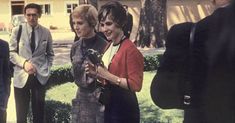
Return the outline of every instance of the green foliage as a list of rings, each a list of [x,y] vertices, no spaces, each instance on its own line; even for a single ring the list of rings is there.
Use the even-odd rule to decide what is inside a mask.
[[[66,65],[61,65],[53,66],[52,68],[51,75],[49,79],[46,87],[48,88],[46,89],[49,89],[54,86],[63,84],[67,82],[72,82],[74,81],[73,77],[71,73],[71,64],[64,64]],[[156,70],[159,65],[159,60],[161,59],[162,55],[163,54],[157,54],[155,55],[151,55],[153,56],[148,55],[144,57],[144,70],[147,71]]]
[[[67,82],[72,82],[74,81],[73,77],[71,73],[71,64],[64,64],[66,65],[61,65],[53,66],[52,68],[51,75],[47,83],[47,89],[49,89],[54,86],[57,85],[63,84]]]
[[[64,85],[59,85],[55,86],[48,90],[47,89],[46,96],[47,94],[46,99],[47,100],[55,100],[60,101],[64,103],[67,103],[71,105],[72,104],[71,101],[74,97],[75,99],[77,89],[78,89],[77,85],[74,83],[66,82],[68,83],[62,84]]]
[[[45,103],[45,115],[44,115],[45,117],[44,122],[47,123],[69,123],[71,119],[71,115],[70,117],[71,111],[71,105],[60,101],[48,100]],[[28,120],[27,123],[32,123],[33,121],[32,109],[30,108],[29,107],[29,111],[27,119]]]
[[[162,56],[162,54],[157,54],[155,55],[150,55],[152,56],[149,55],[145,56],[144,59],[144,71],[149,71],[156,70],[159,65],[159,62]]]
[[[150,88],[152,80],[156,73],[156,71],[151,71],[147,72],[144,72],[144,76],[143,85],[141,92],[137,93],[138,100],[139,102],[141,118],[141,123],[182,123],[183,117],[183,112],[180,110],[163,110],[156,106],[152,101],[150,94]]]
[[[48,100],[50,101],[46,101],[46,105],[45,110],[46,114],[45,118],[46,116],[46,123],[69,123],[69,122],[71,118],[70,113],[71,109],[71,105],[58,101]]]
[[[143,86],[141,92],[137,93],[137,97],[139,102],[141,118],[141,123],[182,123],[183,117],[183,111],[179,110],[163,110],[156,106],[152,101],[150,94],[150,87],[152,79],[156,73],[156,71],[151,71],[147,72],[144,72],[144,77]],[[55,100],[55,102],[59,101],[60,102],[63,104],[65,103],[71,105],[71,101],[74,97],[75,96],[77,87],[76,86],[74,83],[68,83],[58,86],[56,86],[47,91],[46,98],[48,100]],[[63,113],[70,112],[72,111],[68,108],[65,109],[69,110]],[[70,118],[69,117],[68,115],[64,115],[68,117],[68,118],[64,118],[66,119]],[[54,116],[55,115],[50,113],[50,115]],[[53,106],[51,107],[55,107],[57,106]]]

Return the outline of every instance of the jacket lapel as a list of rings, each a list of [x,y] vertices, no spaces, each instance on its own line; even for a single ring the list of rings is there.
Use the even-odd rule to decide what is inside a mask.
[[[35,47],[35,51],[36,53],[38,49],[40,44],[42,43],[42,37],[43,35],[42,30],[40,26],[41,25],[37,25],[39,26],[37,30],[38,36],[37,34],[38,38],[37,39],[39,40],[36,40],[35,44],[36,46]]]

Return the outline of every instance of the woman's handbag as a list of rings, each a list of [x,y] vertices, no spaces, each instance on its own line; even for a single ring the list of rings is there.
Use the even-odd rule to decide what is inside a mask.
[[[111,91],[109,85],[109,84],[104,85],[99,82],[96,82],[97,88],[98,86],[101,90],[101,92],[99,98],[99,102],[104,105],[109,104],[111,95]],[[103,65],[102,56],[102,54],[101,54],[97,51],[93,49],[88,49],[87,51],[87,55],[90,60],[93,64],[98,66],[99,65]]]
[[[101,86],[101,92],[99,98],[99,102],[104,105],[106,105],[110,103],[111,91],[109,85],[105,85]]]
[[[168,33],[166,45],[166,50],[160,62],[160,65],[155,76],[152,81],[150,90],[152,99],[154,103],[158,106],[163,109],[184,109],[192,107],[192,86],[190,74],[192,70],[192,55],[193,53],[192,48],[194,41],[193,42],[196,24],[187,22],[187,23],[178,24],[173,26]]]

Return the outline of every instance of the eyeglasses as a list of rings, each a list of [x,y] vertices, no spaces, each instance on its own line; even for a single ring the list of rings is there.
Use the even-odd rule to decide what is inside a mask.
[[[26,14],[27,17],[31,17],[29,16],[35,17],[39,15],[37,14]]]

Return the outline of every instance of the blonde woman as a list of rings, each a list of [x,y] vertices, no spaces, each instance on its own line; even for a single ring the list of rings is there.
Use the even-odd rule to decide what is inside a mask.
[[[88,48],[89,49],[93,49],[101,53],[106,45],[106,41],[94,31],[98,21],[97,17],[98,15],[96,8],[90,5],[78,5],[80,6],[76,7],[72,14],[72,22],[77,36],[81,38],[72,45],[71,52],[72,72],[74,76],[75,82],[79,88],[77,92],[76,98],[72,101],[73,105],[72,110],[72,123],[103,123],[103,119],[104,109],[103,105],[99,103],[98,98],[100,92],[100,88],[97,86],[97,82],[95,77],[88,76],[85,72],[85,63],[90,61],[87,55]]]

